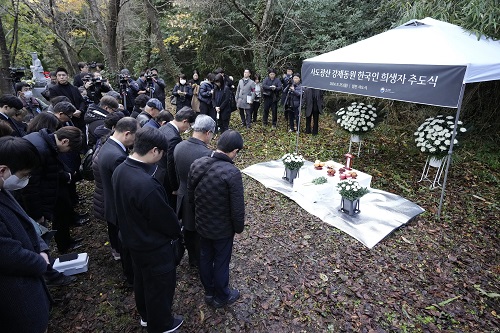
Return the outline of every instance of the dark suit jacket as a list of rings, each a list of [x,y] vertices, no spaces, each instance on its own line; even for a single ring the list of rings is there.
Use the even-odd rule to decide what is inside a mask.
[[[57,84],[49,88],[50,99],[51,98],[59,96],[65,96],[69,98],[71,102],[76,108],[82,112],[86,111],[85,110],[85,102],[78,89],[74,86],[69,83],[67,85],[63,85]]]
[[[117,166],[121,164],[127,157],[127,152],[116,142],[110,137],[103,145],[98,154],[99,161],[98,166],[101,179],[104,198],[105,217],[107,222],[117,225],[117,220],[116,207],[114,199],[114,193],[112,183],[111,181],[112,175]]]
[[[0,190],[0,243],[2,249],[0,253],[0,295],[2,295],[0,302],[0,319],[2,332],[31,333],[43,333],[47,327],[50,307],[50,296],[42,276],[47,270],[48,266],[44,259],[39,255],[41,249],[39,239],[32,223],[27,215],[8,191]]]
[[[194,138],[190,138],[181,142],[175,147],[174,156],[175,166],[179,182],[179,188],[177,194],[177,214],[179,219],[182,219],[182,222],[186,230],[195,231],[195,224],[194,205],[189,203],[187,192],[187,187],[188,175],[192,162],[197,159],[204,156],[209,156],[212,152],[203,141]]]
[[[24,130],[17,125],[11,118],[6,115],[2,113],[0,113],[0,120],[3,120],[7,122],[13,130],[12,136],[22,137],[26,134]]]
[[[307,88],[306,90],[305,88],[305,93],[304,97],[306,106],[306,117],[310,117],[312,115],[313,109],[313,104],[316,104],[318,108],[318,112],[323,115],[323,90],[311,88]]]

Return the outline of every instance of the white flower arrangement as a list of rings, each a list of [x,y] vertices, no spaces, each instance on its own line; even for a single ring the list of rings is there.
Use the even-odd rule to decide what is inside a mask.
[[[366,194],[370,192],[369,191],[366,187],[361,187],[357,181],[352,179],[348,179],[342,181],[337,184],[337,187],[338,191],[342,197],[347,199],[350,200],[355,200],[360,198]]]
[[[302,155],[301,155],[294,153],[287,153],[282,157],[282,161],[286,168],[292,170],[297,170],[301,168],[304,164],[305,160]]]
[[[367,105],[363,103],[354,102],[346,108],[342,108],[338,110],[335,114],[336,119],[339,126],[343,129],[347,131],[352,134],[362,134],[367,132],[373,129],[380,120],[381,122],[381,116],[377,113],[377,109],[372,105]]]
[[[435,157],[444,157],[447,153],[451,144],[451,139],[455,125],[454,121],[454,117],[450,116],[439,115],[435,117],[427,118],[420,126],[414,134],[416,146],[422,152]],[[457,136],[461,133],[466,132],[466,128],[461,126],[463,122],[458,120]],[[455,137],[454,146],[458,144],[458,141]]]

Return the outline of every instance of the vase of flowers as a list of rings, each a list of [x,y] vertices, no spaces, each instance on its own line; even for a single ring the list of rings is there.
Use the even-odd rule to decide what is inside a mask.
[[[375,106],[369,104],[354,102],[352,102],[348,107],[339,109],[335,114],[335,117],[338,125],[352,135],[356,135],[361,136],[372,130],[382,119],[380,114]],[[356,137],[351,137],[352,139],[356,139]]]
[[[420,126],[414,134],[416,146],[422,152],[439,160],[446,156],[450,147],[453,131],[455,127],[454,117],[450,116],[439,115],[435,117],[427,118]],[[466,128],[462,126],[464,122],[458,121],[457,134],[454,141],[454,146],[458,146],[458,141],[456,138],[460,134],[466,132]]]
[[[455,127],[454,116],[449,116],[439,115],[435,117],[428,118],[422,123],[414,134],[417,148],[428,156],[419,182],[423,181],[427,181],[431,182],[431,189],[441,186],[440,182],[447,160],[453,134]],[[458,144],[457,137],[462,133],[466,132],[466,128],[462,126],[464,122],[457,121],[457,133],[453,143],[455,148]],[[433,180],[430,171],[430,170],[431,167],[436,169]]]
[[[359,199],[370,191],[365,187],[361,187],[358,182],[352,179],[348,179],[338,183],[337,186],[338,191],[342,197],[340,211],[349,215],[352,216],[360,212],[359,207]]]
[[[293,184],[294,179],[298,177],[299,171],[299,169],[303,166],[305,161],[302,155],[301,155],[294,153],[287,153],[282,157],[282,161],[285,167],[285,172],[283,178],[284,179]]]

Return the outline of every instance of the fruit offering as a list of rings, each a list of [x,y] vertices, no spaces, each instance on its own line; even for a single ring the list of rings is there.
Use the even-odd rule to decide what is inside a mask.
[[[339,173],[341,174],[345,173],[346,169],[342,167],[342,168],[339,169]]]
[[[330,176],[334,176],[336,172],[335,169],[331,168],[328,168],[327,171],[327,175]]]
[[[316,160],[314,164],[315,169],[319,170],[323,170],[322,169],[325,164],[325,162],[321,162],[320,160]]]

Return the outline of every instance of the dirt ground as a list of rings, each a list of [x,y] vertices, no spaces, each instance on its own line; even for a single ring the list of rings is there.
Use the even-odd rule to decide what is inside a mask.
[[[490,161],[482,160],[475,149],[464,147],[455,157],[449,177],[443,216],[438,222],[435,217],[440,191],[432,191],[417,181],[426,158],[411,150],[412,138],[405,129],[390,130],[382,128],[365,141],[364,155],[354,162],[356,168],[373,175],[372,187],[398,194],[422,206],[427,211],[392,233],[370,250],[353,238],[309,214],[292,201],[245,175],[246,227],[243,233],[236,236],[231,267],[231,283],[241,291],[241,298],[232,306],[214,311],[203,302],[203,290],[196,271],[189,267],[186,256],[178,268],[178,280],[173,311],[185,317],[181,332],[500,332],[499,195],[500,176],[498,150],[498,143],[486,147],[484,153],[494,155]],[[90,255],[89,272],[78,275],[78,281],[70,286],[51,289],[56,302],[51,315],[48,333],[85,332],[141,332],[132,290],[125,286],[119,262],[114,261],[110,252],[105,224],[93,218],[87,226],[73,229],[74,236],[84,236],[82,251]],[[295,146],[295,133],[287,133],[283,125],[275,132],[257,125],[250,130],[240,129],[247,143],[236,163],[241,169],[254,163],[279,158]],[[321,123],[320,135],[313,137],[300,134],[301,151],[308,160],[341,159],[348,146],[346,134],[333,129],[333,123],[325,116]],[[83,198],[79,210],[91,213],[92,182],[79,184],[79,192]]]

